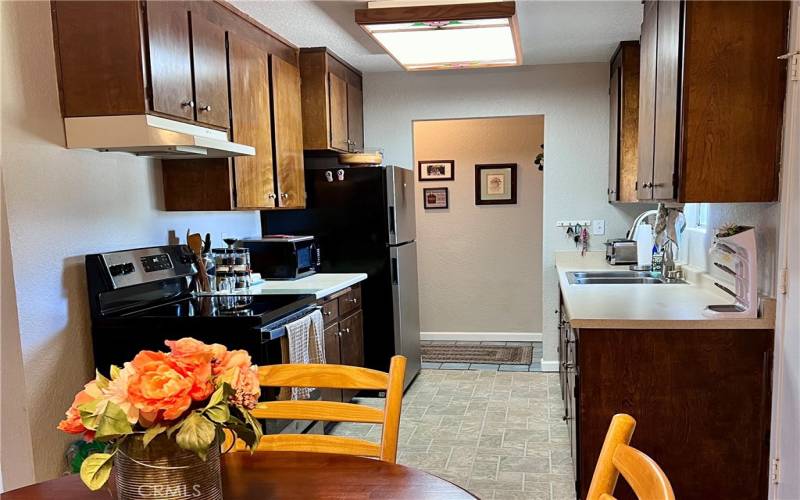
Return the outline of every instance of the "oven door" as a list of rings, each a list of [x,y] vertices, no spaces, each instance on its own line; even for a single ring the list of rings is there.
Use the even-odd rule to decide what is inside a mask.
[[[280,364],[289,364],[288,338],[285,333],[285,324],[303,317],[316,310],[316,306],[312,306],[261,328],[262,344],[260,359],[255,362],[259,365]],[[323,425],[318,421],[295,420],[273,420],[263,420],[264,434],[273,434],[284,433],[291,434],[308,433],[323,434]],[[291,399],[291,387],[262,387],[260,401],[279,401]],[[321,392],[318,388],[311,392],[310,400],[321,400]]]

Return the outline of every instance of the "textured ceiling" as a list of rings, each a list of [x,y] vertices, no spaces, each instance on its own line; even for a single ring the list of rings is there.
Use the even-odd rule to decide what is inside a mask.
[[[591,62],[607,62],[618,42],[622,40],[638,39],[643,9],[639,0],[617,1],[545,1],[517,0],[517,7],[523,51],[523,64],[528,65]],[[364,72],[403,71],[400,67],[355,24],[353,11],[367,4],[360,1],[323,1],[289,0],[235,1],[236,6],[298,46],[326,46]]]

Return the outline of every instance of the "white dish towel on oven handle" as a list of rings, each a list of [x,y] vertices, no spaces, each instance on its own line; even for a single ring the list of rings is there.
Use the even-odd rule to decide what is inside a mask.
[[[316,310],[311,313],[297,320],[286,325],[289,353],[289,362],[293,364],[325,364],[324,335],[324,324],[321,310]],[[314,388],[306,388],[292,387],[291,400],[309,399]]]

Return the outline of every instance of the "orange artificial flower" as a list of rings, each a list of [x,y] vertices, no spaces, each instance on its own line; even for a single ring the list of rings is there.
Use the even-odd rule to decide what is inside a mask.
[[[163,352],[143,351],[135,356],[131,364],[134,373],[129,382],[129,396],[131,403],[143,413],[148,414],[163,411],[162,417],[166,420],[173,420],[181,416],[190,406],[192,402],[192,390],[196,389],[194,378],[186,373],[176,361]]]
[[[193,387],[190,396],[196,401],[200,401],[209,397],[214,392],[214,387],[211,381],[212,371],[211,363],[214,353],[211,346],[192,338],[187,337],[174,341],[168,340],[164,342],[171,350],[171,358],[193,378]]]
[[[87,434],[87,441],[91,441],[91,437],[93,437],[94,432],[89,430],[83,425],[78,407],[84,404],[95,400],[102,397],[102,392],[97,386],[94,380],[86,384],[83,390],[77,393],[72,404],[65,414],[66,418],[59,423],[58,429],[71,434]]]

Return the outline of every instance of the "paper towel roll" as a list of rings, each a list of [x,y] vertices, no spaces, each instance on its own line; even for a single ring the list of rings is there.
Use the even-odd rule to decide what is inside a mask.
[[[654,242],[653,237],[652,226],[646,223],[638,225],[634,238],[637,244],[637,262],[638,266],[649,266],[652,262],[652,249]]]

